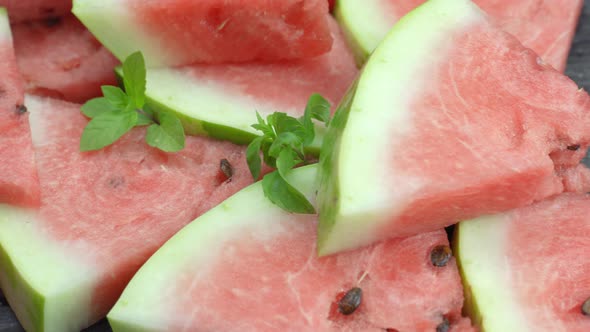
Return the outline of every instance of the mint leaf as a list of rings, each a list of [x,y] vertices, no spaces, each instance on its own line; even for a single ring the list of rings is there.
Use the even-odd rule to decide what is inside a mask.
[[[96,115],[88,124],[83,131],[80,143],[80,151],[86,151],[99,150],[113,143],[135,126],[137,122],[138,117],[136,112],[107,111]]]
[[[277,137],[269,148],[267,152],[269,156],[276,158],[278,157],[282,149],[286,148],[297,149],[303,154],[302,147],[302,141],[300,137],[295,134],[291,132],[283,132]]]
[[[117,109],[125,109],[129,103],[129,98],[126,94],[121,88],[113,86],[102,86],[101,89],[104,96],[109,102],[111,104]]]
[[[331,106],[329,102],[325,98],[320,95],[316,93],[311,95],[308,101],[305,111],[305,115],[322,122],[328,125],[330,118],[330,110]]]
[[[283,149],[279,154],[276,160],[277,169],[280,175],[284,178],[286,177],[289,171],[297,165],[302,162],[302,161],[294,150],[290,149]]]
[[[145,103],[146,77],[146,70],[144,58],[141,52],[135,52],[126,58],[123,64],[124,85],[126,93],[134,103],[136,109],[142,109]]]
[[[137,126],[142,126],[149,125],[155,123],[155,115],[153,111],[145,105],[143,110],[137,110],[138,114],[138,121]]]
[[[295,213],[308,214],[314,214],[315,210],[313,206],[304,195],[288,183],[279,173],[275,171],[264,176],[262,183],[263,191],[265,195],[270,201],[284,210]]]
[[[98,115],[104,112],[113,111],[117,109],[104,97],[99,97],[90,100],[85,103],[81,108],[82,113],[89,118],[93,118]]]
[[[259,178],[261,170],[262,162],[260,156],[261,143],[265,137],[256,137],[248,146],[246,152],[246,157],[248,166],[252,176],[255,181]]]
[[[159,113],[157,117],[160,124],[153,124],[148,128],[146,138],[147,143],[151,146],[166,152],[176,152],[182,150],[185,145],[185,135],[183,125],[178,118],[168,113]]]
[[[258,112],[256,112],[257,119],[258,123],[256,124],[251,125],[253,128],[262,132],[264,136],[268,137],[272,137],[276,136],[271,126],[265,122]]]

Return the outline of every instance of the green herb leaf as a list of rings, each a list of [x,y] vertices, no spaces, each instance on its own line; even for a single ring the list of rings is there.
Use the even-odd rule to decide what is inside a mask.
[[[260,156],[261,143],[265,137],[256,137],[248,146],[246,152],[246,157],[248,166],[252,176],[255,181],[259,178],[261,170],[262,162]]]
[[[305,114],[311,116],[311,118],[318,120],[328,125],[330,118],[330,110],[331,106],[329,102],[323,97],[319,94],[316,93],[311,95],[309,99],[305,110]]]
[[[302,155],[303,153],[302,141],[300,137],[295,134],[291,132],[282,132],[274,141],[268,150],[268,155],[277,158],[279,155],[282,149],[288,148],[293,149],[297,149]]]
[[[125,109],[129,103],[129,98],[125,92],[121,88],[113,86],[102,86],[101,89],[104,96],[109,102],[111,104],[117,109]]]
[[[145,105],[143,109],[144,110],[137,110],[138,114],[138,121],[137,126],[142,126],[149,125],[155,123],[155,116],[154,112]]]
[[[277,169],[280,175],[285,179],[289,171],[297,165],[302,162],[302,161],[294,150],[290,149],[283,149],[279,154],[276,160]]]
[[[104,112],[114,111],[117,110],[105,97],[99,97],[90,100],[85,103],[81,108],[82,113],[89,118],[93,118],[100,114]]]
[[[146,138],[147,143],[151,146],[166,152],[176,152],[182,150],[185,145],[185,133],[182,124],[178,118],[167,113],[159,113],[157,117],[160,124],[153,124],[148,128]]]
[[[253,128],[262,132],[264,136],[271,138],[275,136],[275,134],[271,126],[265,122],[258,112],[256,112],[257,119],[258,123],[252,125]]]
[[[146,77],[146,70],[144,58],[141,52],[135,52],[126,58],[123,64],[124,85],[126,93],[134,102],[135,108],[142,109],[145,103]]]
[[[308,214],[314,214],[315,210],[313,206],[304,195],[288,183],[279,173],[275,171],[264,176],[262,183],[263,190],[266,197],[272,202],[284,210],[295,213]]]
[[[88,124],[83,131],[80,143],[80,151],[86,151],[99,150],[113,143],[135,126],[139,117],[136,112],[108,111],[96,115]]]

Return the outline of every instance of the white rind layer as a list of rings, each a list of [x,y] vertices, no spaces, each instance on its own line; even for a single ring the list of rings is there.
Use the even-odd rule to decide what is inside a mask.
[[[95,272],[84,260],[73,256],[65,247],[50,239],[49,235],[40,229],[36,213],[5,205],[0,205],[0,248],[9,259],[16,273],[12,273],[5,261],[0,268],[0,285],[10,304],[26,331],[38,331],[55,332],[77,331],[90,324],[88,314],[90,310],[92,289],[91,280]],[[36,296],[24,296],[25,287],[37,293]],[[75,242],[69,246],[77,246]]]
[[[342,133],[337,166],[339,173],[337,180],[340,193],[338,210],[333,228],[319,249],[322,255],[334,253],[368,244],[388,236],[378,232],[411,202],[412,193],[419,191],[423,185],[422,180],[391,171],[390,161],[396,153],[391,144],[413,130],[411,103],[418,98],[427,85],[428,76],[436,71],[436,65],[445,58],[448,47],[449,36],[465,30],[471,25],[485,19],[483,12],[469,0],[431,0],[405,17],[393,28],[368,61],[359,80],[351,107],[347,124]],[[403,191],[389,185],[395,183],[403,183]]]
[[[94,35],[108,49],[121,61],[131,54],[137,51],[141,51],[144,55],[147,67],[156,67],[179,64],[180,59],[163,45],[159,44],[158,39],[151,36],[141,29],[141,25],[136,23],[134,12],[127,5],[127,1],[121,0],[74,0],[72,11],[80,20]]]
[[[492,332],[515,331],[523,332],[535,330],[524,320],[525,315],[514,295],[512,279],[512,271],[507,258],[510,253],[506,251],[507,246],[506,242],[511,221],[504,215],[498,215],[484,217],[459,223],[457,231],[459,235],[455,247],[455,254],[459,263],[468,299],[473,307],[468,309],[474,311],[475,320],[480,320],[482,331]]]
[[[244,232],[265,238],[289,231],[283,227],[284,221],[298,216],[284,211],[269,201],[263,194],[261,182],[257,182],[234,195],[181,230],[163,246],[145,263],[125,289],[119,300],[107,316],[115,331],[166,331],[169,323],[186,321],[187,317],[174,317],[162,308],[173,308],[175,303],[183,303],[182,294],[178,294],[175,283],[186,269],[207,273],[209,262],[215,261],[218,254],[225,241],[229,241],[240,236]],[[290,182],[312,201],[315,190],[316,166],[307,166],[293,171],[290,175]]]

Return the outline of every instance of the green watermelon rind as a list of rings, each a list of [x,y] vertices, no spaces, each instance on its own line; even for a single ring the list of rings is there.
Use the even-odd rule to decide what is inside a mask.
[[[365,63],[369,57],[371,52],[366,49],[361,43],[361,41],[354,30],[355,26],[350,20],[350,16],[346,14],[347,10],[343,4],[344,1],[336,1],[333,14],[340,26],[349,47],[353,53],[357,66],[361,67]]]
[[[166,305],[167,298],[175,304],[178,296],[174,296],[174,280],[189,266],[203,270],[210,266],[209,261],[215,259],[215,254],[224,244],[223,239],[228,239],[235,235],[238,239],[244,228],[251,229],[255,223],[268,223],[284,217],[289,214],[272,203],[264,196],[260,181],[241,190],[187,225],[163,245],[138,271],[127,286],[119,299],[107,316],[109,322],[115,332],[154,332],[169,329],[167,322],[171,313],[162,310]],[[288,176],[288,181],[312,201],[316,188],[317,164],[294,169]]]
[[[349,107],[340,110],[348,113],[348,118],[333,122],[328,130],[328,135],[337,135],[342,142],[338,145],[325,145],[321,155],[328,154],[323,160],[331,160],[331,168],[338,170],[337,176],[330,171],[320,176],[322,180],[318,197],[320,208],[318,235],[318,251],[320,255],[326,255],[372,243],[385,237],[379,229],[386,227],[391,217],[390,191],[384,185],[381,176],[386,177],[388,161],[383,159],[380,147],[388,136],[391,126],[403,134],[408,128],[406,117],[410,117],[406,104],[414,93],[419,93],[419,84],[416,80],[419,73],[428,70],[428,63],[423,63],[419,59],[431,59],[431,55],[446,46],[448,34],[469,26],[473,21],[484,19],[484,14],[469,0],[431,0],[418,7],[403,18],[391,29],[385,39],[370,57],[357,81],[357,87]],[[328,166],[320,166],[321,172],[328,170]],[[396,202],[400,207],[404,202]],[[336,199],[339,204],[333,204]]]
[[[178,109],[168,106],[166,101],[156,97],[150,91],[157,90],[157,85],[150,88],[148,83],[148,88],[146,92],[146,104],[153,109],[159,111],[173,114],[180,119],[187,135],[200,136],[206,136],[221,140],[227,140],[237,144],[244,145],[248,144],[260,134],[251,125],[257,122],[254,109],[250,113],[253,121],[248,121],[231,125],[227,118],[238,118],[229,116],[217,116],[211,112],[194,116],[188,115],[189,112]],[[326,129],[320,126],[316,126],[316,136],[314,142],[305,150],[312,155],[318,156]],[[180,92],[183,88],[181,74],[178,74],[178,81],[174,83],[176,75],[174,71],[170,70],[172,81],[164,82],[160,80],[150,80],[151,84],[165,84],[169,86],[177,85]],[[121,66],[115,69],[119,85],[123,88],[122,79],[123,75]],[[241,115],[248,110],[233,109],[230,112]],[[162,69],[154,69],[154,71],[164,72],[168,70]],[[148,69],[148,77],[151,70],[152,69]],[[212,119],[206,121],[204,118]]]

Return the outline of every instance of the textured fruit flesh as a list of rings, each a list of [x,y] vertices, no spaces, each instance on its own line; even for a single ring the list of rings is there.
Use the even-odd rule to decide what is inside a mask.
[[[183,64],[194,63],[215,63],[242,62],[256,60],[274,61],[278,60],[308,58],[328,52],[331,48],[332,40],[327,20],[328,4],[326,0],[249,1],[221,1],[217,0],[195,1],[169,1],[161,2],[155,1],[129,0],[126,4],[128,10],[135,13],[137,23],[163,47],[184,58]]]
[[[575,32],[576,26],[584,0],[528,1],[480,0],[473,1],[492,17],[493,21],[506,31],[517,37],[525,46],[530,48],[541,56],[543,60],[563,72],[565,69],[568,55]],[[392,25],[403,16],[424,2],[423,0],[376,0],[376,5],[383,9],[384,14]]]
[[[62,18],[30,23],[22,23],[13,26],[16,55],[19,69],[25,81],[27,93],[47,96],[82,103],[94,97],[101,95],[100,85],[116,85],[114,69],[119,63],[110,52],[104,48],[78,20],[70,14]]]
[[[72,0],[3,0],[0,5],[6,7],[9,13],[11,22],[14,23],[59,17],[68,14],[72,7]]]
[[[5,203],[22,206],[35,206],[39,204],[39,186],[30,133],[28,114],[23,106],[24,93],[21,78],[18,72],[9,27],[3,12],[0,24],[3,30],[0,34],[0,72],[2,76],[0,84],[0,203]]]

